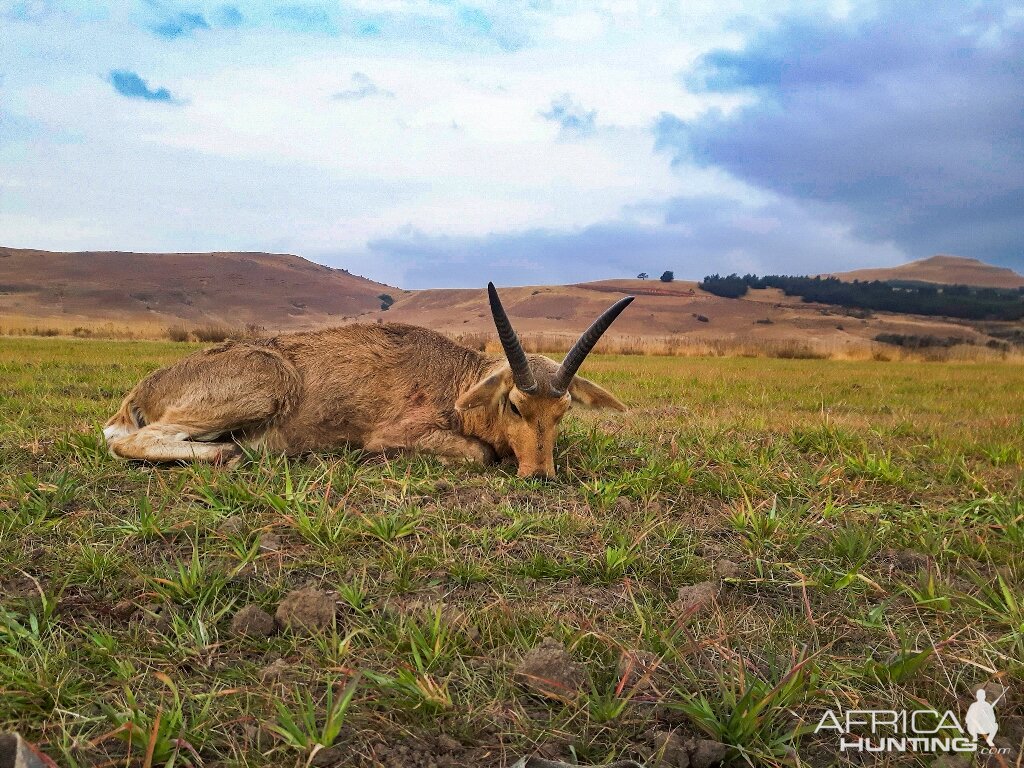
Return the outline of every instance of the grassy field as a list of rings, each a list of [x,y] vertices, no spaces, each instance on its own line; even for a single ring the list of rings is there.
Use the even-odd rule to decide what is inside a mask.
[[[1015,764],[1024,732],[1024,500],[1024,368],[1018,365],[708,358],[594,357],[583,371],[631,404],[626,415],[571,414],[557,449],[557,482],[520,481],[509,468],[452,468],[422,456],[392,459],[346,451],[289,461],[258,455],[238,469],[128,466],[108,458],[97,430],[136,379],[192,348],[178,343],[0,338],[0,726],[16,728],[64,765],[326,765],[407,766],[504,765],[530,753],[588,765],[622,757],[663,765],[701,764],[689,738],[725,743],[736,763],[842,765],[835,733],[810,734],[825,708],[950,709],[961,716],[981,684],[1000,690],[998,743],[1012,751],[991,764]],[[288,592],[305,586],[332,592],[332,625],[309,635],[290,630],[241,635],[232,630],[232,617],[250,603],[272,613]],[[544,639],[562,687],[525,678],[522,658]],[[931,764],[931,755],[893,755],[849,764]]]

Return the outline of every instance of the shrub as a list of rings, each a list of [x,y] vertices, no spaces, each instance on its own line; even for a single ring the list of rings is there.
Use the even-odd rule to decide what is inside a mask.
[[[185,342],[189,340],[189,331],[185,327],[178,325],[167,327],[167,336],[169,340],[176,342]]]
[[[879,333],[873,339],[878,342],[911,349],[946,348],[961,344],[974,344],[971,340],[958,337],[939,337],[932,335],[923,335],[888,333]]]
[[[211,325],[197,327],[193,329],[193,333],[197,340],[203,342],[221,342],[226,340],[231,334],[230,330],[222,326]]]
[[[660,276],[660,281],[667,283],[674,282],[674,274],[671,270],[667,270]]]
[[[848,307],[852,316],[869,317],[872,310],[955,317],[965,319],[1015,321],[1024,318],[1024,290],[987,288],[962,285],[933,285],[902,281],[842,281],[835,277],[771,275],[730,275],[723,277],[716,275],[706,276],[700,284],[701,288],[717,295],[734,298],[744,295],[749,288],[778,288],[788,296],[799,296],[804,301]]]
[[[698,287],[705,291],[724,298],[739,298],[747,294],[752,275],[746,275],[742,277],[734,273],[724,277],[717,274],[705,277],[700,283]]]

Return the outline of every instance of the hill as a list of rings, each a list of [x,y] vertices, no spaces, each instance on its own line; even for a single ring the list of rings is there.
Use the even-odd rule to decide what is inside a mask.
[[[66,253],[0,248],[0,333],[106,335],[149,338],[166,337],[169,327],[217,325],[235,329],[251,324],[274,332],[358,322],[405,322],[433,328],[477,346],[493,342],[494,332],[484,289],[400,290],[290,255],[261,253],[153,253],[97,252]],[[618,279],[568,285],[547,285],[501,288],[501,295],[518,331],[532,349],[566,349],[600,312],[618,297],[630,293],[638,298],[614,325],[604,349],[672,351],[687,347],[755,354],[796,345],[838,354],[867,349],[878,334],[963,341],[980,346],[993,340],[981,325],[935,317],[851,311],[832,306],[808,303],[773,288],[752,290],[740,299],[723,298],[700,290],[695,282]],[[379,295],[391,295],[395,302],[384,312]]]
[[[341,270],[319,265],[294,255],[259,253],[163,253],[87,252],[65,253],[0,247],[0,314],[22,318],[59,319],[65,323],[106,321],[164,326],[177,323],[189,325],[220,324],[236,327],[251,323],[269,328],[307,327],[335,323],[380,307],[378,295],[394,289]]]
[[[950,285],[957,284],[981,287],[1002,288],[1018,288],[1024,286],[1024,277],[1011,269],[991,265],[976,259],[949,255],[937,255],[891,268],[863,269],[833,275],[845,281],[859,280],[864,281],[886,281],[895,280],[916,281]]]
[[[799,297],[787,297],[778,289],[752,290],[741,299],[722,298],[700,290],[695,282],[677,281],[670,283],[624,279],[559,286],[536,286],[500,288],[502,300],[521,336],[541,349],[561,348],[575,339],[601,311],[621,295],[632,294],[638,298],[616,322],[610,335],[613,348],[628,348],[631,342],[674,339],[688,343],[726,346],[734,350],[740,347],[756,354],[760,348],[798,344],[835,353],[863,348],[878,334],[896,334],[915,337],[955,338],[983,346],[990,338],[970,325],[941,318],[885,313],[851,313],[840,308],[802,302]],[[470,341],[494,334],[484,289],[430,289],[397,293],[395,303],[389,311],[372,313],[367,318],[407,322],[427,326]]]

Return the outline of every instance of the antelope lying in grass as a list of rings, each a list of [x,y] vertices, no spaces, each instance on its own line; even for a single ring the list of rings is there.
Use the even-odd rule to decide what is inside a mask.
[[[403,324],[354,325],[331,329],[283,335],[260,341],[233,341],[195,353],[146,377],[127,395],[117,413],[107,423],[103,431],[113,456],[133,460],[226,463],[241,456],[241,447],[260,447],[292,455],[350,445],[371,451],[410,449],[485,463],[515,456],[520,477],[555,475],[553,453],[559,422],[573,401],[589,407],[625,410],[623,404],[605,389],[575,374],[604,332],[634,297],[623,298],[607,309],[579,339],[561,364],[541,355],[526,355],[491,283],[488,287],[490,307],[506,358],[495,358],[462,346],[431,330]]]

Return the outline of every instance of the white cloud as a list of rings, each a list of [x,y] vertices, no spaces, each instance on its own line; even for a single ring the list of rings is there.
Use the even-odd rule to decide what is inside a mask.
[[[412,35],[416,18],[444,24],[460,9],[429,2],[357,2],[345,8],[401,20],[403,35],[367,38],[297,35],[273,28],[268,4],[240,4],[246,22],[233,30],[207,30],[174,40],[159,39],[123,8],[82,20],[61,13],[30,22],[8,22],[12,44],[0,53],[4,107],[46,128],[47,134],[6,146],[0,133],[0,177],[19,194],[7,196],[4,237],[37,247],[149,249],[286,249],[308,254],[343,252],[369,272],[394,279],[393,271],[366,250],[366,243],[409,231],[432,237],[480,238],[526,230],[574,231],[607,222],[653,222],[651,202],[712,195],[758,205],[765,196],[714,168],[671,167],[669,155],[654,150],[653,124],[666,111],[685,120],[715,107],[727,112],[746,102],[741,94],[688,94],[677,77],[702,51],[741,40],[736,21],[783,13],[783,5],[704,0],[694,3],[556,2],[546,11],[489,1],[479,4],[489,23],[530,40],[513,51],[466,42],[453,32],[450,42]],[[180,105],[122,99],[104,79],[112,69],[127,69],[171,91]],[[596,115],[594,131],[569,139],[540,114],[564,93]],[[332,99],[350,88],[362,76],[388,98]]]

